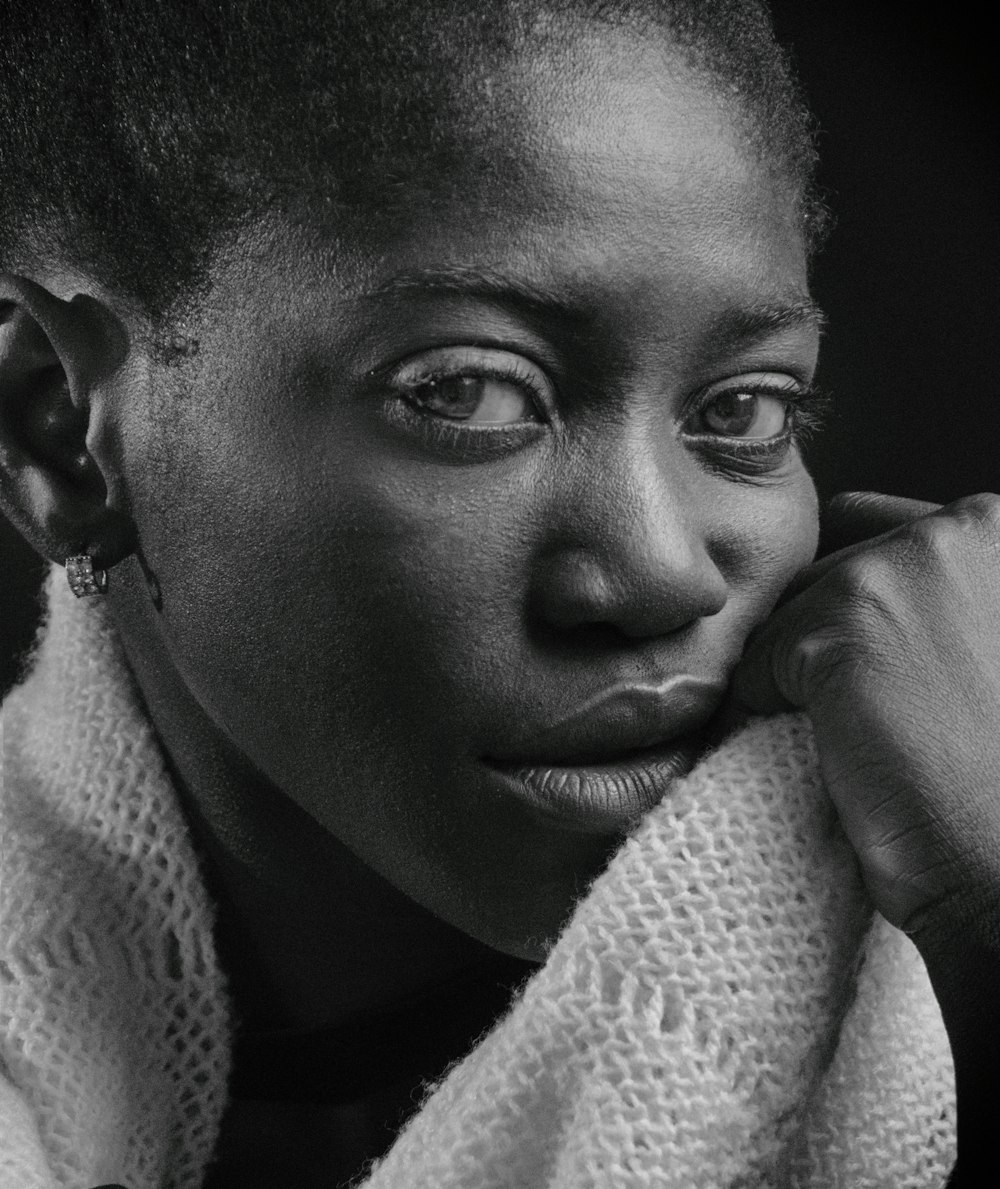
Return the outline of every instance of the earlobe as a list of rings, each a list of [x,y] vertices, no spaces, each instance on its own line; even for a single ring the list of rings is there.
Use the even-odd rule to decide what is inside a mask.
[[[79,296],[67,301],[28,278],[0,274],[0,507],[40,554],[61,563],[70,555],[88,554],[107,568],[134,549],[134,527],[125,510],[114,505],[101,463],[88,448],[96,395],[123,360],[125,332],[116,333],[116,319],[93,297]]]

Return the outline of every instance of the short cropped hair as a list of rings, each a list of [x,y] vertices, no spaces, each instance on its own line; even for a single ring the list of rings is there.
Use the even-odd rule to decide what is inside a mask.
[[[79,266],[159,319],[203,281],[217,239],[249,215],[292,194],[322,196],[325,202],[363,210],[409,171],[447,154],[457,123],[484,120],[489,80],[527,46],[543,18],[548,29],[588,21],[664,35],[742,119],[750,144],[785,174],[797,197],[807,244],[817,242],[824,210],[814,191],[814,128],[785,52],[776,44],[766,7],[758,0],[45,0],[0,0],[0,264],[8,269],[56,259]]]

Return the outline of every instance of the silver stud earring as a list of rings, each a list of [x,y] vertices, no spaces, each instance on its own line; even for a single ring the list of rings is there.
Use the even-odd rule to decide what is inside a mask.
[[[77,598],[106,594],[108,587],[107,570],[94,568],[93,560],[88,554],[71,556],[66,559],[66,570],[69,587]]]

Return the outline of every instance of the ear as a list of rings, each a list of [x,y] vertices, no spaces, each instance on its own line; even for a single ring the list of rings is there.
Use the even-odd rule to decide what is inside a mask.
[[[81,293],[67,301],[31,279],[0,273],[0,507],[39,553],[60,564],[70,555],[89,553],[101,569],[115,564],[135,548],[135,528],[125,508],[116,466],[106,446],[110,435],[97,423],[107,416],[106,384],[125,360],[128,339],[123,325],[111,309],[99,299]]]

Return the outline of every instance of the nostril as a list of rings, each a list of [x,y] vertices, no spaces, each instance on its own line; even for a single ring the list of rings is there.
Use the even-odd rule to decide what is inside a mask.
[[[583,637],[590,646],[621,645],[622,640],[648,639],[673,634],[723,610],[729,598],[728,582],[705,553],[684,550],[684,560],[653,556],[610,558],[604,566],[594,557],[575,549],[547,557],[537,568],[530,591],[529,605],[532,616],[554,630]]]
[[[565,631],[593,625],[610,628],[616,602],[614,593],[596,561],[585,554],[572,550],[547,559],[538,567],[533,584],[531,606],[534,614],[551,627]]]

